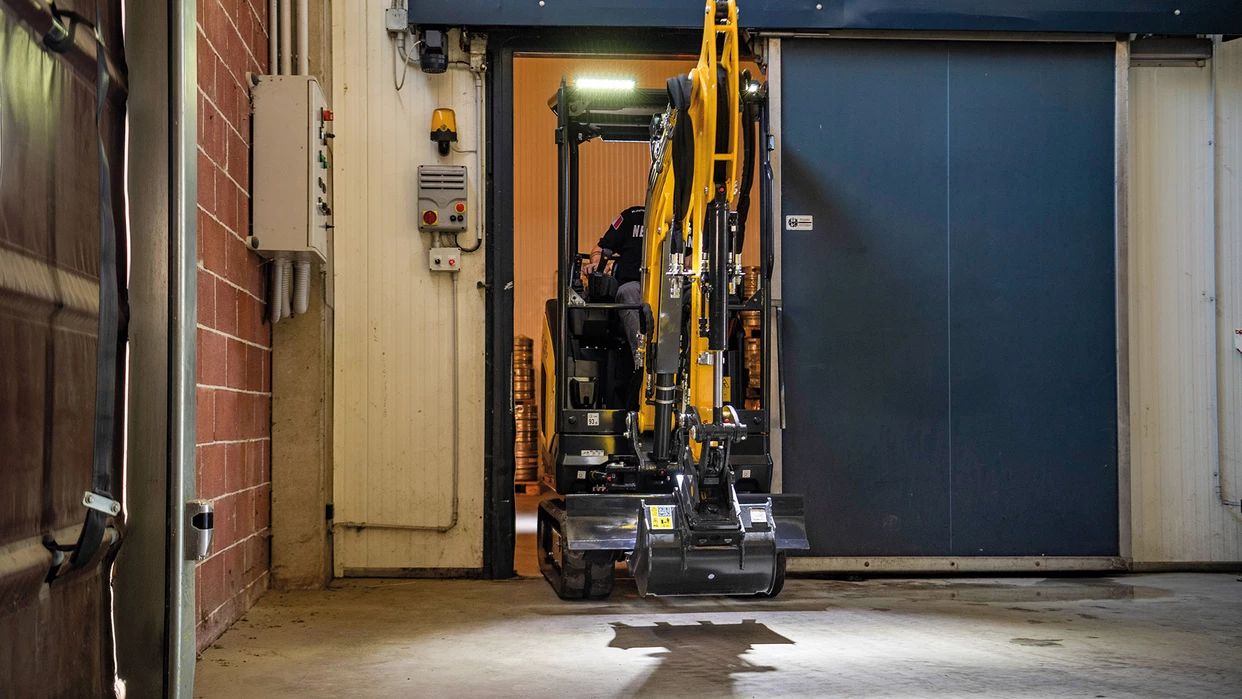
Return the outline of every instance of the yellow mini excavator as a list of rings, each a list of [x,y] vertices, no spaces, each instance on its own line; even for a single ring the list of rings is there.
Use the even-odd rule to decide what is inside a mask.
[[[538,514],[538,551],[542,572],[563,599],[599,599],[611,594],[616,561],[625,560],[641,595],[776,595],[783,585],[787,550],[808,548],[801,495],[771,494],[772,464],[769,451],[770,279],[772,267],[772,203],[765,87],[739,68],[739,40],[735,0],[709,0],[706,5],[700,60],[690,74],[668,79],[667,90],[607,90],[563,84],[549,103],[558,118],[560,226],[558,295],[545,306],[542,390],[546,420],[541,442],[559,497],[543,501]],[[641,304],[618,304],[604,264],[584,277],[578,243],[578,147],[596,138],[605,141],[649,141],[652,157],[646,200]],[[760,261],[749,269],[759,278],[743,285],[741,254],[757,149],[760,157]],[[637,369],[620,315],[639,314],[641,368]],[[747,399],[742,387],[759,388]]]

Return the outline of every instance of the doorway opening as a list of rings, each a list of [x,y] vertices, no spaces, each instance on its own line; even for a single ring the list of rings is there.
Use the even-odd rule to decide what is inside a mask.
[[[512,384],[514,412],[514,571],[523,578],[540,576],[536,550],[536,514],[540,500],[557,495],[552,488],[547,420],[555,418],[544,390],[544,360],[553,361],[544,328],[547,303],[557,297],[558,262],[557,117],[548,103],[563,81],[572,85],[583,79],[633,81],[633,88],[663,89],[668,78],[691,71],[696,57],[647,57],[558,56],[514,54],[512,65],[512,233],[513,291]],[[608,230],[624,223],[622,213],[644,203],[651,160],[650,144],[642,142],[611,142],[595,139],[579,146],[577,239],[575,252],[589,254]],[[759,264],[759,238],[750,236],[743,251],[743,264]],[[757,230],[760,211],[754,207],[748,221]],[[752,75],[761,75],[756,65],[747,63]]]

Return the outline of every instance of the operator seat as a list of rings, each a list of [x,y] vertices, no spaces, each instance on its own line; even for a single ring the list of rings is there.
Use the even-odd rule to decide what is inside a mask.
[[[634,409],[627,399],[634,370],[631,352],[618,311],[613,309],[596,309],[569,305],[567,323],[568,336],[565,351],[565,368],[567,380],[567,404],[569,408],[589,410]],[[618,284],[610,273],[596,273],[589,276],[582,291],[587,303],[615,303]],[[556,329],[556,299],[548,299],[545,308],[549,328]]]

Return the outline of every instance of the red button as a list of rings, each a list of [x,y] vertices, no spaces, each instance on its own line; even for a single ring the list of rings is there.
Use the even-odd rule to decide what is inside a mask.
[[[449,263],[450,266],[455,265],[455,259],[451,259],[450,258]]]
[[[463,213],[465,210],[465,204],[460,202],[456,204],[455,209],[458,213]]]
[[[422,219],[425,225],[435,225],[438,219],[437,211],[432,210],[427,210],[423,212]]]

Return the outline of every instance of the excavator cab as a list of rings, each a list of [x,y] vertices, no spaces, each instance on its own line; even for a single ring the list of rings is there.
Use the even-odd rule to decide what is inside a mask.
[[[557,116],[559,228],[557,296],[546,303],[541,371],[545,421],[540,445],[558,497],[543,500],[538,513],[537,552],[544,575],[563,599],[601,599],[612,593],[616,562],[625,561],[641,595],[776,595],[783,585],[787,551],[808,548],[801,495],[773,494],[770,452],[771,278],[773,263],[772,194],[766,90],[738,67],[736,8],[733,0],[708,1],[702,54],[694,72],[669,79],[667,89],[602,90],[563,84],[548,103]],[[649,143],[652,157],[646,204],[642,302],[620,304],[605,275],[580,276],[583,254],[578,249],[579,146],[593,140]],[[742,260],[755,157],[759,163],[759,254],[756,260]],[[620,314],[638,313],[642,347],[641,368],[635,369]]]

